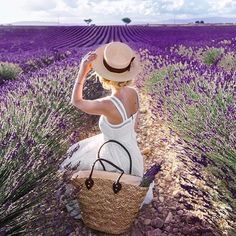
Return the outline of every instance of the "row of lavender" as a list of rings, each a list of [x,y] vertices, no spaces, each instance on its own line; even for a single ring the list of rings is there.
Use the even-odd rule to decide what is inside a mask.
[[[4,31],[0,35],[4,35],[4,41],[0,41],[3,48],[0,61],[25,62],[33,55],[32,60],[36,65],[34,70],[22,66],[23,72],[16,81],[8,81],[0,87],[0,111],[1,117],[0,124],[2,132],[0,138],[0,183],[0,229],[10,235],[17,232],[28,234],[30,228],[34,235],[43,231],[48,235],[52,235],[49,230],[57,231],[57,235],[63,235],[73,231],[74,224],[57,206],[58,200],[53,198],[57,182],[57,168],[69,146],[68,138],[75,131],[76,138],[84,124],[91,122],[91,117],[83,116],[69,104],[71,90],[80,59],[85,52],[95,49],[99,44],[114,40],[117,27],[97,27],[65,27],[39,29],[25,28],[22,34],[21,28],[16,29],[8,28],[9,34]],[[220,125],[223,118],[225,126],[220,134],[210,133],[213,138],[223,133],[230,142],[226,144],[227,150],[231,155],[235,155],[234,142],[235,133],[229,135],[228,130],[234,130],[235,113],[235,105],[232,100],[236,98],[232,90],[235,86],[234,57],[231,58],[231,64],[226,68],[226,63],[222,63],[226,55],[235,52],[235,28],[231,27],[221,28],[203,28],[173,27],[169,28],[141,27],[120,27],[120,32],[124,32],[116,40],[122,40],[128,42],[134,49],[147,48],[151,55],[142,54],[142,59],[147,58],[151,63],[146,67],[138,82],[143,86],[143,77],[150,71],[157,70],[157,72],[148,83],[152,100],[153,114],[161,115],[164,107],[172,125],[185,135],[185,139],[196,146],[195,139],[197,134],[202,141],[202,129],[192,123],[199,124],[199,120],[193,120],[196,107],[187,107],[192,105],[188,96],[195,96],[194,102],[200,107],[201,100],[205,105],[205,111],[202,115],[208,116],[207,109],[209,103],[208,94],[198,99],[198,92],[192,89],[198,88],[198,81],[208,87],[211,95],[213,86],[223,85],[222,94],[226,89],[228,98],[225,106],[229,108],[226,118],[216,106],[216,120],[208,121],[207,125],[212,128],[214,124]],[[225,186],[235,189],[230,179],[235,159],[226,157],[228,164],[223,166],[221,161],[208,153],[207,158],[216,160],[216,165],[229,170],[228,179],[230,184]],[[88,97],[101,96],[102,92],[101,87],[94,81],[88,79],[86,91]],[[39,63],[53,54],[50,63]],[[217,151],[211,143],[206,143],[206,148],[213,148],[213,151]],[[189,127],[189,119],[194,130],[186,131],[186,127]],[[215,48],[220,51],[211,56],[211,51]],[[11,50],[23,48],[14,54]],[[214,96],[210,96],[212,102],[217,101]],[[185,85],[192,81],[190,88]],[[109,33],[104,29],[110,29],[113,33]],[[105,33],[96,34],[103,29]],[[221,53],[222,47],[227,51]],[[66,55],[61,57],[57,59],[57,55]],[[33,46],[29,46],[30,38]],[[86,48],[92,42],[93,46]],[[62,217],[55,217],[55,213]],[[189,137],[190,133],[196,135]],[[230,101],[230,93],[233,97]],[[183,113],[189,115],[183,117]],[[54,203],[49,199],[55,199]],[[73,136],[71,141],[75,142]],[[17,46],[13,47],[16,41]],[[202,148],[202,144],[197,146]],[[44,188],[44,192],[39,191]]]
[[[43,209],[45,199],[50,201],[56,196],[55,192],[62,186],[57,186],[59,178],[58,168],[58,164],[61,163],[69,146],[77,140],[81,130],[93,125],[96,118],[83,114],[74,108],[70,103],[70,97],[74,80],[78,69],[78,63],[70,67],[66,64],[56,64],[35,73],[30,77],[22,77],[16,81],[11,83],[13,88],[5,92],[0,102],[0,114],[1,118],[0,123],[1,130],[0,137],[0,204],[0,231],[3,235],[20,234],[26,235],[31,233],[36,236],[37,228],[32,229],[34,222],[40,222],[40,215],[44,215],[43,220],[47,219],[47,215],[43,213]],[[85,92],[87,97],[94,98],[102,96],[102,90],[100,84],[91,80],[87,80],[85,87]],[[57,214],[61,214],[60,210],[57,206]],[[61,218],[60,225],[66,220]],[[41,222],[41,227],[48,227]],[[58,199],[56,199],[54,205],[58,203]],[[57,226],[52,225],[51,229]]]
[[[161,27],[129,26],[130,27],[118,26],[102,26],[90,27],[80,26],[44,27],[15,27],[0,27],[0,35],[1,39],[0,44],[0,49],[1,55],[3,54],[16,53],[20,55],[27,51],[35,52],[39,49],[45,48],[49,50],[51,49],[84,47],[89,47],[95,44],[103,44],[111,41],[134,42],[153,42],[160,43],[155,45],[157,47],[161,47],[180,43],[198,45],[208,44],[212,42],[216,42],[230,39],[234,36],[235,26],[212,26],[198,27],[194,26],[182,27],[175,26]]]
[[[218,41],[231,39],[233,34],[234,28],[233,26],[221,27],[180,27],[155,27],[133,26],[126,27],[122,26],[98,26],[94,27],[76,26],[70,27],[0,27],[0,61],[6,61],[19,64],[23,72],[34,71],[40,68],[46,67],[56,61],[62,60],[71,56],[74,57],[78,52],[81,47],[92,47],[96,45],[107,43],[111,41],[131,42],[140,43],[147,43],[152,47],[164,49],[173,45],[174,44],[181,44],[179,43],[190,45],[193,41],[193,45],[215,45]]]
[[[96,118],[82,114],[73,107],[70,103],[70,95],[82,55],[94,48],[76,48],[71,54],[66,48],[60,51],[51,50],[48,46],[46,41],[38,48],[29,48],[25,47],[25,53],[21,52],[16,53],[16,59],[11,52],[7,54],[7,47],[1,55],[4,61],[18,63],[23,72],[14,80],[5,81],[0,88],[0,126],[1,130],[0,137],[0,180],[1,184],[0,191],[0,235],[22,234],[25,235],[30,234],[35,235],[38,229],[32,225],[36,222],[40,224],[40,218],[43,214],[43,207],[47,200],[52,201],[54,193],[62,186],[57,186],[59,177],[58,168],[58,164],[62,161],[69,146],[77,140],[81,130],[93,124]],[[87,97],[94,98],[101,96],[103,92],[99,83],[92,80],[87,80],[85,88],[85,93]],[[43,35],[45,39],[48,35],[48,29],[38,39],[32,30],[32,39],[37,38],[36,44],[40,45]],[[32,56],[32,63],[30,67],[25,66],[24,62],[30,57],[27,56]],[[23,40],[23,33],[17,41],[18,36],[16,33],[16,43],[21,41],[24,45],[28,43]],[[39,234],[43,231],[42,228],[48,228],[42,221]],[[64,217],[57,205],[58,214]],[[28,28],[26,36],[31,37]],[[66,221],[64,218],[60,221],[59,225]],[[14,45],[14,38],[9,37],[9,38]],[[49,57],[54,56],[50,59],[50,63],[46,63]],[[58,228],[52,225],[49,229]],[[47,215],[41,219],[46,221]],[[58,204],[58,198],[53,203]],[[66,222],[62,227],[66,226]]]
[[[208,173],[207,181],[212,190],[211,196],[212,202],[210,203],[211,207],[220,205],[224,206],[225,215],[223,216],[227,223],[227,225],[220,224],[220,219],[211,219],[212,223],[218,223],[221,232],[226,232],[231,231],[235,233],[236,187],[236,94],[236,49],[235,45],[236,41],[236,29],[231,39],[218,41],[218,43],[201,46],[177,45],[172,46],[166,55],[154,54],[147,50],[143,54],[146,58],[150,58],[151,62],[150,64],[151,68],[147,74],[146,79],[139,81],[139,86],[145,89],[150,96],[150,105],[154,119],[164,119],[172,130],[177,133],[183,139],[182,145],[186,145],[186,154],[191,160],[200,164],[203,166],[204,172]],[[197,173],[196,178],[202,179],[203,177]],[[189,191],[193,190],[189,184]],[[182,160],[182,156],[177,157]]]

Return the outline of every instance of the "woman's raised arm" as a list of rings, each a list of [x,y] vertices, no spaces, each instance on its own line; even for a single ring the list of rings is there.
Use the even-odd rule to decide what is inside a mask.
[[[79,109],[86,113],[94,115],[106,115],[107,113],[107,106],[106,102],[103,97],[98,99],[92,100],[87,100],[83,99],[83,87],[86,77],[88,73],[91,69],[92,68],[91,63],[91,61],[95,59],[97,55],[93,52],[93,53],[89,52],[89,53],[85,55],[81,62],[79,71],[77,76],[75,82],[72,93],[71,102],[71,103]]]

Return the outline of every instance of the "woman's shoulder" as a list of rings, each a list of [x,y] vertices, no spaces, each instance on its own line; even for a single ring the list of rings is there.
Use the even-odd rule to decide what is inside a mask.
[[[107,110],[108,108],[108,111],[111,107],[112,102],[111,101],[111,96],[107,96],[109,95],[96,99],[101,103],[99,104],[102,104],[104,108],[105,106]]]
[[[138,90],[134,87],[129,87],[131,96],[132,96],[135,101],[138,101],[139,104],[139,99],[140,101],[139,96]]]
[[[138,91],[135,87],[127,86],[127,89],[130,94],[130,95],[134,96],[138,96]]]

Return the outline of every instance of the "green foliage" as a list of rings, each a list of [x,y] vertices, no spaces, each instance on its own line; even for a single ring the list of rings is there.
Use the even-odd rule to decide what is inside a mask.
[[[145,85],[144,85],[146,90],[149,91],[153,91],[155,89],[154,86],[155,85],[156,85],[162,82],[165,77],[166,77],[168,72],[167,69],[168,68],[163,68],[159,70],[154,72],[152,75],[149,80],[145,81]]]
[[[203,53],[202,57],[203,55],[203,62],[208,65],[212,65],[217,63],[217,62],[220,58],[223,52],[223,49],[221,48],[211,48],[207,50]]]
[[[173,71],[174,71],[176,66],[178,66],[178,64],[174,64],[169,66],[161,68],[161,69],[154,71],[149,79],[145,81],[144,88],[145,90],[150,92],[154,92],[156,88],[159,84],[163,84],[160,86],[164,86],[165,82],[165,78],[168,77],[168,79],[172,80],[174,79],[173,75]]]
[[[15,80],[20,73],[22,73],[22,69],[19,66],[19,65],[13,63],[5,62],[0,62],[0,85],[2,81],[11,80]]]

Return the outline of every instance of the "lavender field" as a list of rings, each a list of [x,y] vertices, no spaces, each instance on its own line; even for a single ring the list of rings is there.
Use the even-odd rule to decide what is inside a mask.
[[[65,154],[70,145],[78,141],[81,132],[88,130],[97,125],[97,117],[86,115],[75,109],[70,103],[72,89],[81,58],[87,52],[96,49],[99,45],[113,41],[127,42],[133,49],[139,52],[143,63],[143,71],[137,79],[136,86],[148,99],[153,121],[163,120],[180,136],[185,144],[187,157],[194,162],[200,164],[209,177],[208,184],[214,191],[214,196],[226,212],[218,215],[219,219],[211,219],[213,223],[225,219],[228,225],[214,225],[224,236],[228,232],[234,232],[232,222],[236,221],[236,112],[236,26],[170,26],[156,27],[155,26],[110,26],[26,27],[0,26],[0,170],[0,235],[69,235],[75,231],[75,223],[60,209],[58,191],[61,187],[57,172],[59,163],[65,158]],[[104,90],[92,75],[85,83],[85,93],[87,98],[93,99],[104,95]],[[196,174],[195,179],[202,179],[201,174]],[[82,230],[79,235],[87,235]]]

